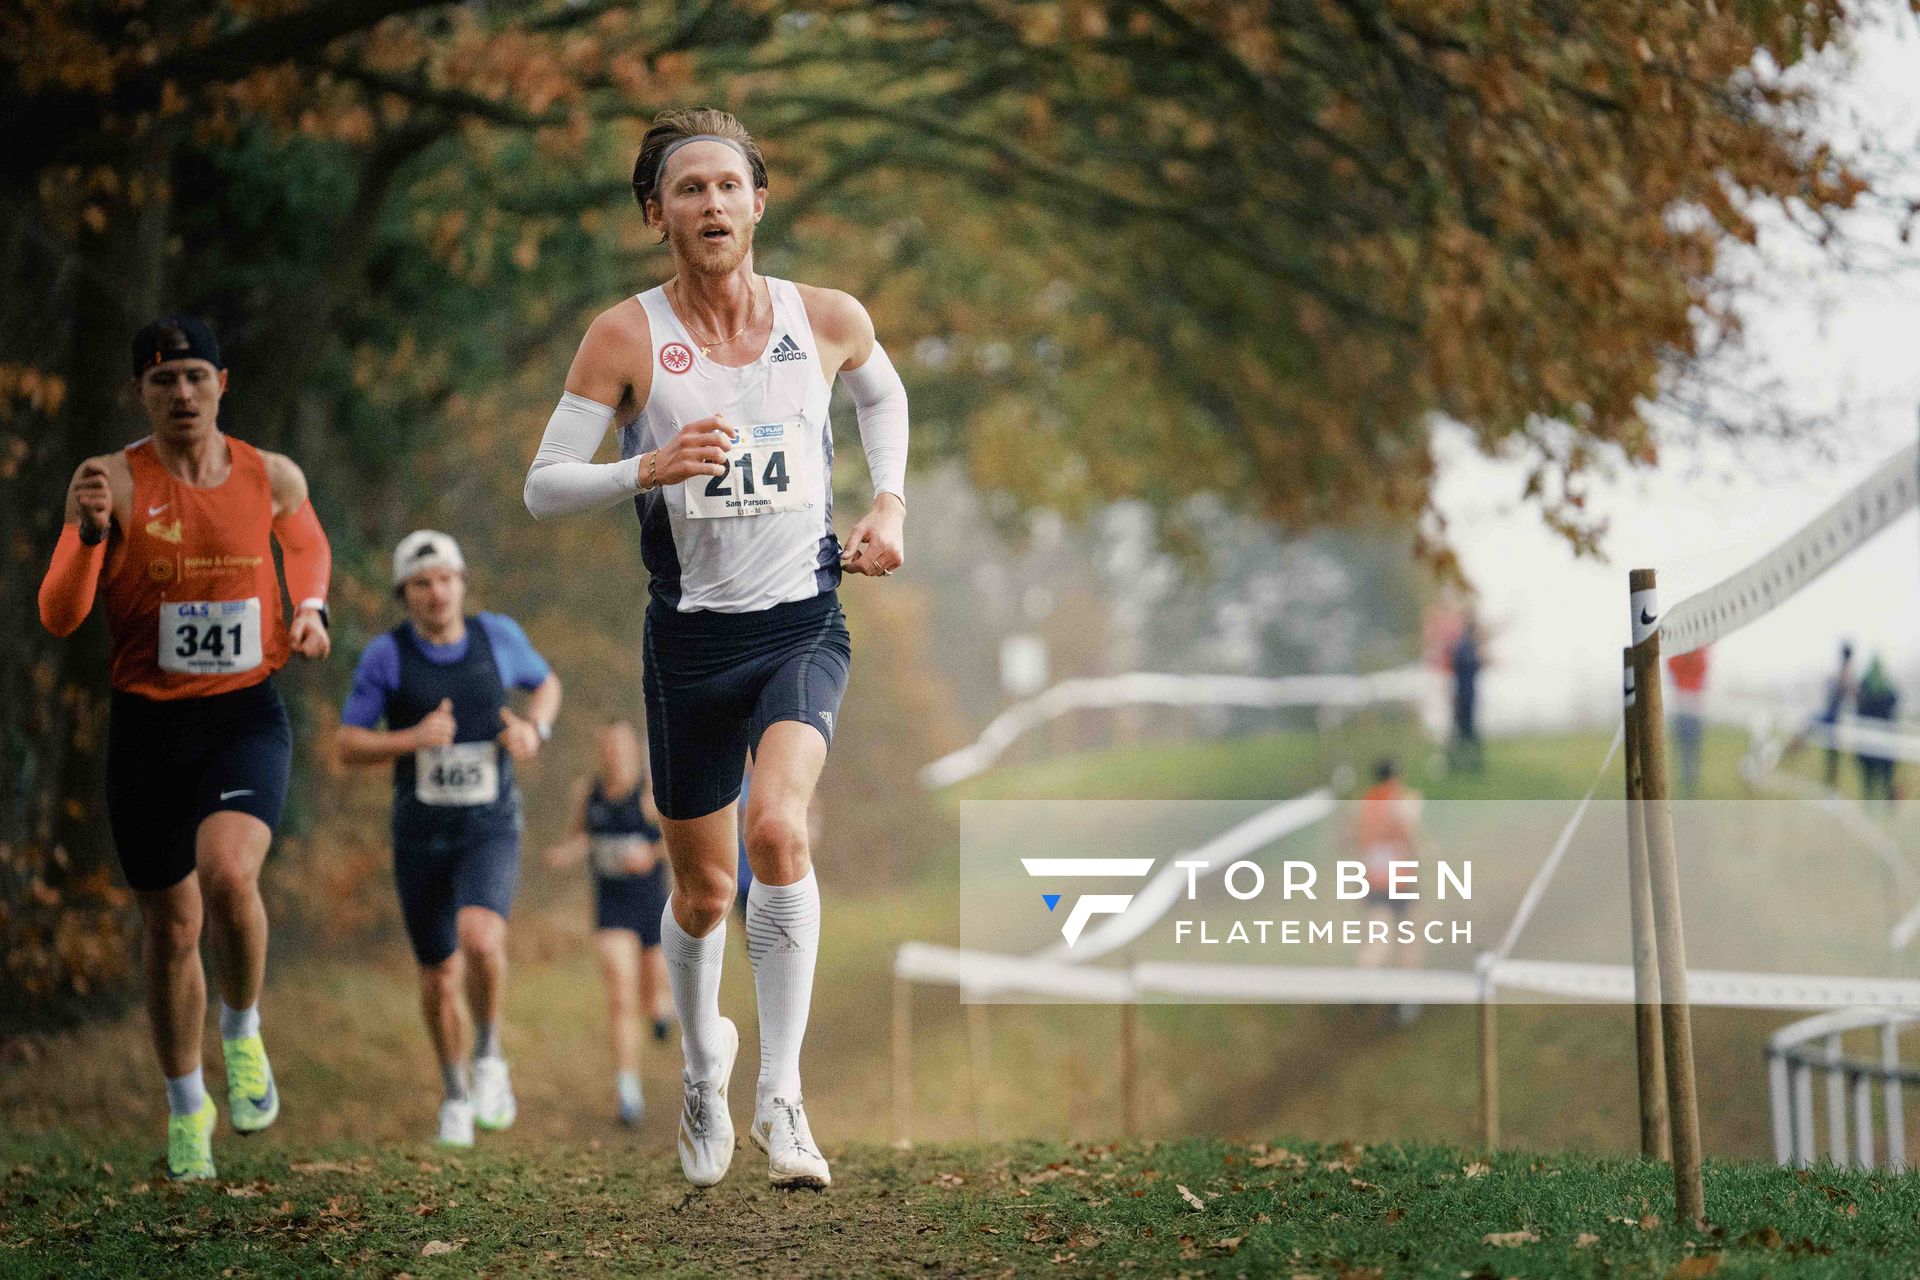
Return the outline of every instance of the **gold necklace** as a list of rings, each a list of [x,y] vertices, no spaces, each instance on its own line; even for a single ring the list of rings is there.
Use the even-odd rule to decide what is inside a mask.
[[[708,357],[714,347],[728,344],[740,337],[752,324],[757,306],[757,291],[750,282],[748,315],[742,326],[731,335],[705,343],[701,342],[699,335],[694,334],[690,320],[683,319],[683,324],[699,346],[702,357]],[[684,290],[682,290],[681,308],[685,311]]]

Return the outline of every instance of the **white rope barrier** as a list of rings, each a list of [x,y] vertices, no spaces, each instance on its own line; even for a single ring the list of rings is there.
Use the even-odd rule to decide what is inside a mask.
[[[995,716],[975,742],[924,766],[918,780],[928,790],[937,790],[985,772],[1021,735],[1070,711],[1092,708],[1109,709],[1132,705],[1221,706],[1273,709],[1319,706],[1355,708],[1386,703],[1418,702],[1424,698],[1434,675],[1424,667],[1410,666],[1367,675],[1298,675],[1274,678],[1144,673],[1065,680]]]
[[[1588,810],[1598,787],[1608,770],[1624,740],[1624,722],[1617,728],[1605,756],[1582,798],[1560,833],[1548,856],[1523,895],[1508,930],[1494,954],[1502,960],[1509,956],[1521,933],[1542,899]]]
[[[1920,446],[1908,446],[1883,463],[1874,473],[1764,557],[1743,570],[1675,605],[1659,622],[1662,652],[1669,657],[1696,650],[1744,627],[1774,609],[1920,501]]]
[[[1145,963],[1124,968],[1087,967],[909,941],[896,954],[895,975],[911,982],[1103,1003],[1122,1003],[1154,998],[1248,1002],[1475,1004],[1484,998],[1483,974],[1467,971],[1189,963]],[[1709,1007],[1809,1010],[1860,1008],[1920,1010],[1920,980],[1708,970],[1688,971],[1689,1003]],[[1562,1001],[1632,1003],[1634,996],[1632,966],[1568,962],[1497,960],[1483,966],[1487,987]]]

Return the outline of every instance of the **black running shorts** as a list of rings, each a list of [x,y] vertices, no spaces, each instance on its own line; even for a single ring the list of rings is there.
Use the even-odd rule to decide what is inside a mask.
[[[655,602],[648,605],[644,631],[643,680],[655,801],[663,816],[680,820],[697,818],[724,808],[738,796],[747,753],[772,723],[789,720],[811,724],[831,745],[835,720],[849,677],[851,641],[835,591],[742,615],[703,611],[680,613]]]
[[[202,821],[216,811],[238,811],[257,817],[271,829],[277,828],[286,796],[292,750],[292,732],[284,706],[270,678],[247,688],[200,698],[156,700],[116,689],[111,696],[107,762],[108,818],[128,886],[139,891],[159,891],[179,883],[196,868],[196,835]]]

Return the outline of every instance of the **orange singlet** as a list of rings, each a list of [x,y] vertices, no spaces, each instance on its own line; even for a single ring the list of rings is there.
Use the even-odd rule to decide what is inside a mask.
[[[262,682],[288,660],[289,644],[271,543],[274,516],[271,486],[263,457],[256,447],[224,435],[232,459],[229,477],[216,487],[200,488],[181,483],[156,457],[149,437],[125,449],[133,483],[132,519],[107,561],[105,583],[111,643],[110,675],[113,688],[159,700],[195,698],[239,690]]]
[[[1406,794],[1400,779],[1395,778],[1373,785],[1361,798],[1356,818],[1355,838],[1366,866],[1369,885],[1378,892],[1385,892],[1388,887],[1388,862],[1409,857],[1413,847],[1411,826],[1406,813]]]

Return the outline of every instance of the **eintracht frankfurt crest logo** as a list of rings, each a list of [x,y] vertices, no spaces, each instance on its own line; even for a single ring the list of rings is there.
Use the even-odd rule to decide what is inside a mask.
[[[693,360],[692,352],[684,345],[676,342],[664,345],[660,352],[660,361],[663,368],[672,373],[684,373],[691,367]]]

